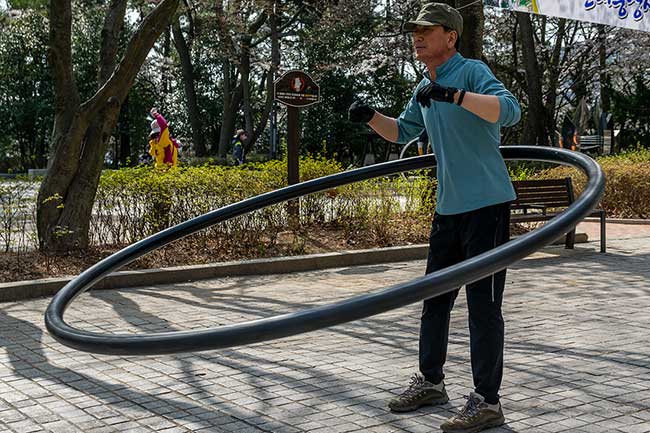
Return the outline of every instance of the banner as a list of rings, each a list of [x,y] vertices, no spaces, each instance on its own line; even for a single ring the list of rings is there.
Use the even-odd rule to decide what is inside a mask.
[[[650,32],[650,0],[484,0],[484,5],[544,15],[615,26]]]

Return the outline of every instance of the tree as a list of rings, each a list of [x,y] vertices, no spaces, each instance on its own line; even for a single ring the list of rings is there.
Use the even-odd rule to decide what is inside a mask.
[[[534,31],[531,19],[530,14],[523,12],[516,12],[517,22],[520,30],[522,45],[522,53],[523,61],[526,73],[526,80],[528,99],[529,103],[528,107],[527,126],[524,130],[524,136],[523,140],[524,144],[533,145],[548,145],[551,131],[549,126],[543,99],[543,73],[538,62],[535,48]],[[560,43],[556,43],[556,47],[560,46],[563,34],[558,36],[555,41]],[[563,29],[566,20],[560,20]],[[555,92],[554,88],[551,92]]]
[[[3,123],[3,132],[0,136],[0,171],[16,171],[23,172],[31,168],[43,167],[47,159],[47,143],[53,116],[52,109],[53,101],[51,76],[47,67],[47,42],[46,19],[40,14],[26,10],[21,16],[8,21],[0,33],[0,117]]]
[[[650,115],[650,87],[648,84],[648,79],[641,73],[637,73],[639,74],[629,78],[630,82],[619,91],[612,92],[611,108],[615,118],[620,126],[621,132],[617,140],[619,150],[632,149],[639,147],[650,147],[650,126],[648,122]]]
[[[280,61],[279,42],[283,32],[295,24],[297,20],[308,8],[307,2],[296,1],[297,5],[290,1],[283,5],[276,0],[249,1],[241,0],[228,3],[225,7],[223,0],[219,0],[215,4],[217,34],[223,51],[222,66],[223,92],[223,105],[218,152],[219,156],[225,156],[234,130],[238,112],[242,107],[245,129],[251,134],[245,145],[248,152],[266,126],[273,102],[273,83]],[[253,101],[256,86],[251,85],[252,77],[255,67],[261,70],[259,74],[260,79],[258,88],[265,92],[261,108],[258,116],[254,116]],[[264,49],[268,40],[270,53],[265,60],[256,62],[255,49]]]
[[[558,119],[572,111],[580,98],[585,97],[593,101],[596,97],[600,63],[594,54],[601,43],[596,39],[595,26],[576,21],[539,16],[518,12],[492,11],[490,15],[486,53],[490,56],[489,62],[499,77],[519,98],[522,105],[522,121],[517,129],[520,137],[511,137],[511,141],[519,144],[542,145],[555,144]]]
[[[205,144],[202,119],[198,103],[197,94],[195,84],[195,73],[191,55],[191,48],[194,32],[194,27],[192,13],[186,1],[186,17],[188,24],[189,43],[185,37],[181,27],[181,18],[175,20],[172,26],[172,31],[174,39],[174,44],[179,57],[183,79],[185,102],[192,131],[192,140],[196,156],[201,157],[207,155],[207,150]]]
[[[408,101],[414,86],[414,77],[409,68],[409,78],[404,77],[405,66],[411,67],[412,62],[409,38],[399,33],[399,22],[391,17],[404,15],[404,11],[395,9],[391,4],[377,11],[371,1],[341,0],[337,5],[312,18],[300,33],[299,50],[293,57],[297,67],[308,71],[321,87],[321,99],[319,103],[300,112],[303,135],[301,142],[301,153],[318,153],[336,157],[346,165],[362,163],[366,152],[370,152],[368,131],[367,127],[352,123],[347,120],[347,109],[355,99],[362,99],[383,113],[397,117]],[[382,160],[387,157],[394,145],[373,137],[372,151]]]
[[[478,59],[483,59],[484,22],[485,23],[483,2],[477,2],[474,0],[447,0],[444,2],[458,8],[463,16],[464,27],[459,50],[464,57]]]
[[[123,28],[127,5],[127,0],[110,0],[101,33],[101,47],[99,55],[98,89],[89,99],[82,101],[74,76],[71,43],[72,8],[70,0],[51,0],[49,6],[50,32],[50,63],[54,85],[55,103],[55,117],[52,138],[52,154],[48,162],[48,171],[39,190],[37,206],[37,226],[40,248],[44,251],[58,251],[87,247],[90,216],[104,157],[108,138],[116,125],[119,113],[140,68],[153,45],[170,22],[177,8],[179,0],[163,0],[141,22],[138,29],[128,43],[121,61],[117,62],[119,36]]]

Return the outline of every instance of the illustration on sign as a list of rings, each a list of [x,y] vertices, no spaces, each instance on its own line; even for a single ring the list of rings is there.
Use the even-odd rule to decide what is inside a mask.
[[[484,4],[488,6],[563,18],[609,25],[645,31],[650,31],[650,0],[484,0]]]
[[[539,13],[539,9],[537,6],[537,0],[485,0],[485,5],[490,6],[505,8],[513,10],[524,11],[530,12]]]
[[[308,74],[302,71],[294,70],[287,72],[280,77],[274,84],[275,99],[286,105],[296,107],[305,107],[319,102],[320,96],[319,87]]]
[[[304,81],[299,77],[294,77],[292,83],[292,87],[294,91],[295,92],[301,92],[304,88]]]

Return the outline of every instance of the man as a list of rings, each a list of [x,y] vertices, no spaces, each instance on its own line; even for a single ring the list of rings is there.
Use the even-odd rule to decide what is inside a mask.
[[[432,225],[426,273],[431,273],[487,251],[509,240],[509,204],[516,196],[499,150],[501,126],[511,126],[520,120],[520,107],[513,96],[482,62],[463,58],[457,51],[463,24],[461,15],[449,5],[429,2],[423,6],[416,20],[405,23],[404,31],[411,33],[416,56],[426,67],[425,77],[418,85],[404,112],[396,119],[385,116],[364,103],[356,102],[351,105],[349,115],[350,121],[365,122],[387,140],[403,143],[417,136],[425,127],[438,162],[437,172],[438,182],[436,213]],[[475,389],[459,414],[442,424],[441,429],[446,432],[475,432],[504,424],[504,419],[498,393],[502,381],[504,329],[501,307],[505,281],[505,270],[468,285],[466,291],[469,317],[471,361]],[[389,402],[390,409],[397,412],[413,411],[424,405],[445,404],[448,400],[443,380],[443,370],[447,349],[450,313],[459,291],[455,291],[424,301],[421,323],[419,355],[420,374],[413,375],[409,387],[399,396]]]
[[[245,142],[247,138],[247,133],[242,129],[236,130],[236,134],[233,138],[232,142],[233,150],[232,154],[234,165],[242,165],[245,160],[244,153],[243,142]]]

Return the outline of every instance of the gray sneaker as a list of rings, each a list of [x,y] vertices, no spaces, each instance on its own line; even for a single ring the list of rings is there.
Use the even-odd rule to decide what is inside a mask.
[[[487,429],[500,426],[504,424],[505,420],[500,403],[498,405],[488,405],[485,401],[483,396],[472,391],[467,398],[468,400],[463,409],[456,415],[444,423],[440,427],[444,433],[475,433]]]
[[[388,407],[395,412],[408,412],[413,411],[425,405],[438,405],[446,403],[449,399],[443,383],[435,385],[425,380],[422,375],[416,373],[411,376],[408,388],[400,395],[389,402]]]

